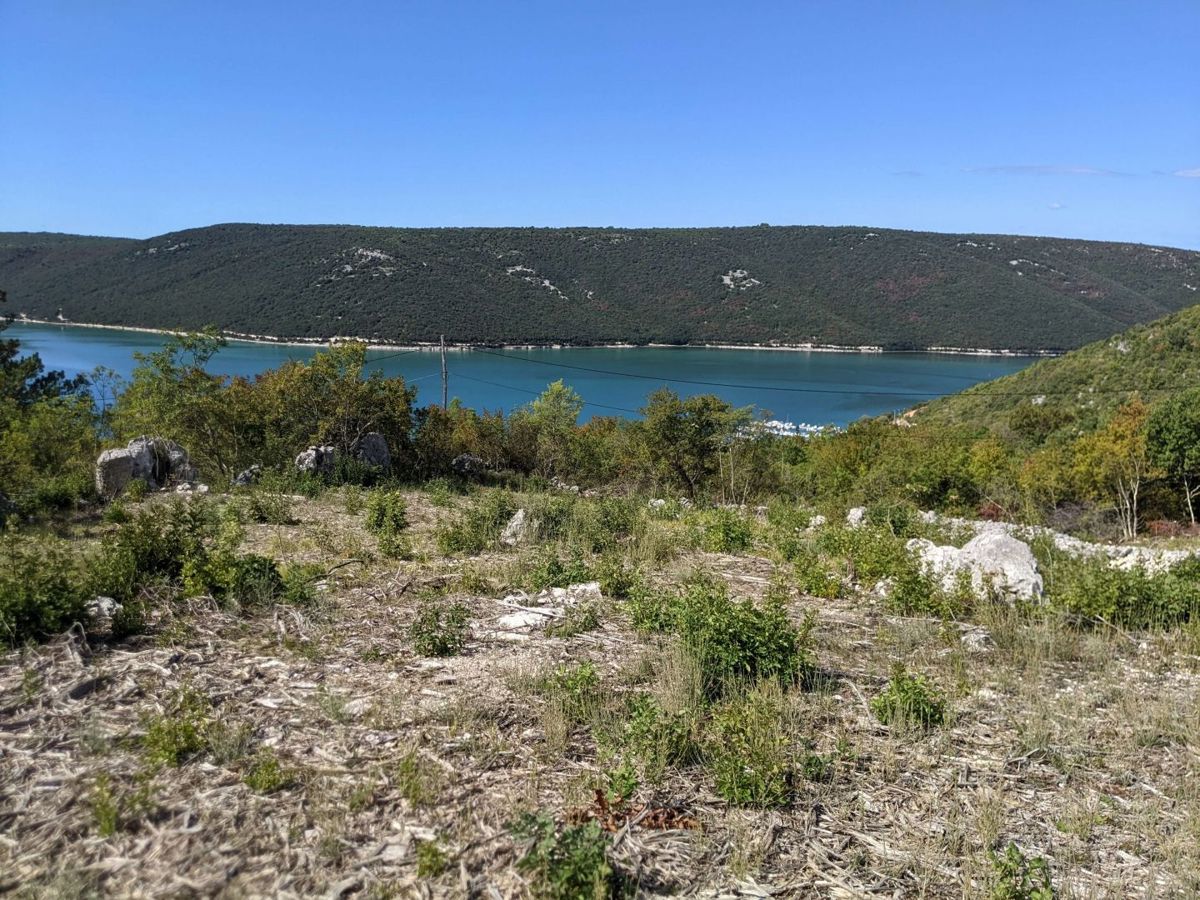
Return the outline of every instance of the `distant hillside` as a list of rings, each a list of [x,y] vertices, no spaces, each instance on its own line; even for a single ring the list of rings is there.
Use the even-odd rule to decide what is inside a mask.
[[[932,402],[915,414],[919,420],[1004,428],[1022,415],[1027,422],[1038,422],[1049,433],[1059,430],[1072,433],[1090,430],[1136,393],[1150,404],[1182,389],[1200,384],[1200,304],[1147,324],[1135,326],[1119,334],[1054,359],[1040,361],[1019,372]]]
[[[1023,349],[1070,349],[1200,300],[1200,253],[1127,244],[1010,236],[954,235],[855,228],[767,227],[692,229],[402,229],[331,226],[217,225],[140,241],[40,234],[0,233],[0,288],[9,291],[8,310],[36,317],[136,326],[197,328],[211,323],[229,331],[310,338],[352,335],[391,341],[435,340],[440,333],[457,342],[653,342],[818,343],[913,348],[936,346]]]

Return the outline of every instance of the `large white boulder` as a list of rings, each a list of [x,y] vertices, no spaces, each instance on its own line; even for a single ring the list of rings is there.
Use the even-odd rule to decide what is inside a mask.
[[[995,532],[985,532],[974,537],[961,548],[937,545],[931,541],[919,538],[908,541],[907,547],[919,560],[923,568],[947,590],[955,589],[963,572],[968,573],[973,589],[978,596],[989,586],[1003,598],[1015,600],[1037,600],[1042,597],[1044,585],[1035,557],[1027,544],[1007,534]]]
[[[500,536],[500,544],[507,546],[515,546],[523,541],[528,531],[527,515],[523,507],[516,512],[505,526]]]
[[[354,449],[355,457],[361,462],[370,467],[387,470],[391,465],[391,457],[389,448],[385,437],[377,432],[369,432],[361,437],[356,443]]]
[[[135,465],[135,454],[126,448],[102,451],[95,464],[95,484],[97,492],[103,499],[110,500],[119,496],[133,478]]]
[[[333,473],[336,459],[336,449],[331,446],[310,446],[296,456],[295,463],[296,468],[303,472],[326,475]]]

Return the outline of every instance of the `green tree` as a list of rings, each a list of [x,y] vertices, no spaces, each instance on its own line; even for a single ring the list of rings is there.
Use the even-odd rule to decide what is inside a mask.
[[[1157,405],[1151,413],[1147,425],[1147,444],[1151,460],[1182,484],[1184,496],[1191,523],[1196,524],[1194,499],[1200,495],[1200,386],[1173,396]]]
[[[1146,425],[1148,410],[1141,398],[1135,398],[1120,407],[1103,428],[1080,438],[1074,444],[1074,473],[1081,488],[1097,500],[1113,500],[1124,538],[1131,539],[1136,536],[1139,524],[1139,499],[1142,484],[1153,468],[1147,448]]]
[[[652,394],[642,412],[644,418],[634,425],[643,462],[656,480],[684,490],[692,500],[702,495],[721,468],[721,454],[751,420],[750,410],[735,408],[714,395],[701,395],[682,399],[673,390],[662,388]]]

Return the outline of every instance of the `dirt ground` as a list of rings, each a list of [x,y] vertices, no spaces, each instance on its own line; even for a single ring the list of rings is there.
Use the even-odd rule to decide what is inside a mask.
[[[520,549],[464,560],[439,557],[431,540],[435,524],[449,513],[412,492],[408,509],[420,561],[354,563],[374,541],[335,498],[296,502],[297,525],[249,525],[247,546],[279,558],[312,560],[332,569],[315,607],[244,616],[197,599],[160,616],[147,634],[120,642],[77,633],[0,657],[0,892],[22,897],[522,897],[529,889],[508,824],[521,810],[541,809],[575,820],[598,814],[593,795],[608,765],[587,730],[556,718],[531,684],[563,662],[593,661],[607,692],[630,691],[671,657],[666,638],[638,636],[616,602],[603,602],[599,628],[566,639],[498,623],[515,608],[504,587],[525,562]],[[640,894],[709,897],[988,897],[996,873],[988,851],[1014,843],[1028,855],[1047,859],[1060,897],[1200,896],[1200,661],[1195,643],[1178,634],[1145,636],[1027,621],[999,607],[971,626],[893,616],[869,595],[829,601],[795,594],[788,610],[798,620],[812,612],[819,684],[788,696],[794,727],[834,761],[831,780],[799,783],[792,805],[775,811],[730,808],[700,765],[668,770],[657,783],[640,785],[625,812],[609,818],[614,864],[638,881]],[[884,727],[867,708],[897,659],[928,676],[950,697],[950,722],[929,732]],[[202,697],[214,734],[212,749],[177,767],[149,764],[140,738],[182,696]],[[421,591],[439,587],[470,607],[471,636],[461,655],[430,659],[415,654],[409,631]],[[723,579],[736,596],[760,596],[777,570],[769,558],[686,552],[655,574],[669,582],[700,566]],[[244,781],[264,752],[282,767],[284,785],[264,794]],[[439,846],[446,865],[438,875],[418,874],[420,847]]]

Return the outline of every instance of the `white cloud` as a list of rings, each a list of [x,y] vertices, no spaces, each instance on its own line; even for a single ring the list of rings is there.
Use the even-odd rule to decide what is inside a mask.
[[[970,173],[993,174],[1040,175],[1091,176],[1116,176],[1126,174],[1116,171],[1088,166],[1070,165],[998,165],[994,166],[969,167],[963,170]]]
[[[1189,178],[1200,178],[1200,167],[1195,168],[1178,170],[1173,173],[1176,177]]]
[[[1048,208],[1052,210],[1060,210],[1066,208],[1065,204],[1056,201],[1048,204]]]

